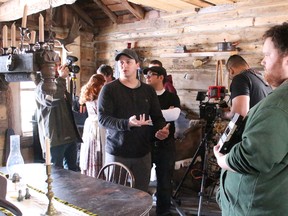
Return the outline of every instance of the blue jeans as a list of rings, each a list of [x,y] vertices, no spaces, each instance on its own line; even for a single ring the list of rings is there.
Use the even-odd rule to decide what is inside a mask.
[[[53,164],[54,165],[63,168],[63,167],[67,169],[75,171],[79,171],[79,169],[77,165],[77,151],[78,151],[76,142],[71,142],[73,143],[62,144],[64,145],[55,146],[50,148],[51,152],[51,161]]]
[[[172,187],[172,179],[175,163],[175,140],[171,138],[170,139],[153,143],[152,150],[152,162],[156,165],[157,188],[156,195],[157,199],[156,204],[156,211],[157,215],[162,215],[160,214],[168,213],[171,205]]]

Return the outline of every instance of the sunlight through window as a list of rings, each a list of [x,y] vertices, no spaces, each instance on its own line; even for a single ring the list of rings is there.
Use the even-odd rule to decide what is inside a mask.
[[[35,95],[34,91],[36,86],[35,86],[34,82],[30,81],[22,82],[20,84],[20,95],[21,115],[21,123],[22,131],[23,133],[32,132],[32,118],[35,112],[36,108]]]

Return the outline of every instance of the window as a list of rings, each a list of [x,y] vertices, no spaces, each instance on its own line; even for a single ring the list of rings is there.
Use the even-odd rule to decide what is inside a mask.
[[[34,91],[36,86],[35,86],[34,82],[30,81],[26,81],[24,82],[20,82],[20,97],[21,117],[21,125],[22,133],[25,137],[25,133],[27,136],[28,134],[31,135],[32,131],[32,118],[35,112],[36,108],[35,95]]]

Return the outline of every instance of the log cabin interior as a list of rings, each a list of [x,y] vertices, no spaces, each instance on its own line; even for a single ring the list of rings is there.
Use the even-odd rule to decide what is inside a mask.
[[[172,75],[174,85],[179,96],[184,117],[195,120],[199,120],[199,102],[196,98],[199,91],[207,91],[209,87],[220,84],[229,89],[229,81],[227,72],[224,65],[229,56],[238,53],[246,59],[250,66],[261,72],[263,68],[260,63],[263,57],[262,50],[262,34],[271,26],[288,21],[287,11],[288,7],[288,2],[284,0],[177,0],[170,1],[160,0],[55,0],[0,0],[0,29],[2,30],[4,26],[8,26],[8,43],[10,44],[10,30],[13,22],[16,26],[16,43],[18,48],[22,43],[25,49],[29,49],[30,39],[26,37],[22,42],[19,28],[22,21],[24,5],[27,5],[27,27],[30,31],[36,31],[36,42],[39,38],[39,16],[43,14],[45,33],[53,32],[55,43],[54,49],[61,55],[64,64],[67,55],[72,55],[78,58],[77,64],[80,68],[80,72],[76,74],[76,89],[75,94],[79,95],[81,86],[85,83],[101,64],[105,63],[113,67],[117,79],[117,67],[114,60],[116,52],[125,48],[131,48],[135,50],[141,59],[141,68],[147,67],[151,60],[156,59],[161,61],[168,74]],[[7,159],[7,129],[13,129],[14,133],[21,135],[21,150],[25,163],[35,162],[35,139],[33,115],[33,86],[25,85],[26,81],[22,81],[23,76],[16,77],[11,76],[9,82],[5,81],[5,76],[11,72],[2,69],[7,64],[1,61],[0,119],[0,166],[4,166]],[[233,44],[233,49],[223,51],[219,47],[224,41]],[[178,124],[179,130],[187,131],[191,125],[185,121]],[[188,158],[191,151],[183,155],[179,156],[179,161]],[[196,135],[198,139],[190,142],[197,146],[201,140],[198,133]],[[0,47],[3,48],[3,31],[1,31],[0,42]],[[4,62],[4,48],[1,53]],[[219,84],[219,72],[222,78]]]

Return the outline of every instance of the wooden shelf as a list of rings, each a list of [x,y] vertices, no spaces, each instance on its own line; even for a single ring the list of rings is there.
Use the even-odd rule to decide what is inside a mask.
[[[176,58],[193,57],[205,57],[209,56],[216,57],[228,57],[230,56],[238,53],[238,51],[212,51],[210,52],[200,52],[182,53],[165,53],[160,55],[161,58]]]

